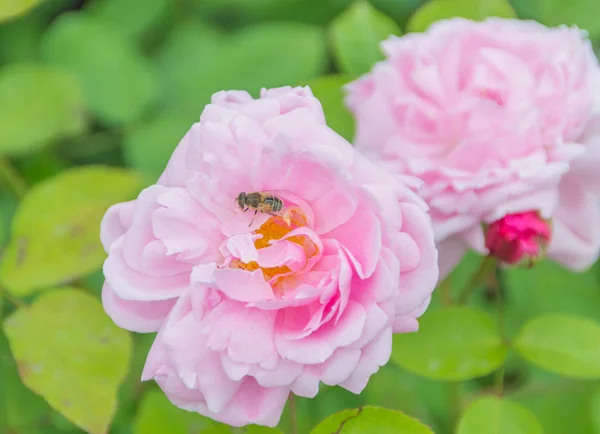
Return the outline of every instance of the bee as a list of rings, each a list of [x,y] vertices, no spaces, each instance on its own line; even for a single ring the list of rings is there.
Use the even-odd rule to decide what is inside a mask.
[[[282,199],[270,193],[255,192],[249,193],[241,192],[235,199],[240,209],[245,212],[251,209],[255,210],[254,216],[259,212],[265,213],[276,216],[280,214],[284,207]],[[253,217],[249,225],[250,227],[254,219]]]

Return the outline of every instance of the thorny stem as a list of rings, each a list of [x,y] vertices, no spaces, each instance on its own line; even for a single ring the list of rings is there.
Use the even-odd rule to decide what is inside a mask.
[[[298,424],[297,411],[296,406],[295,397],[293,393],[290,393],[288,400],[290,411],[291,426],[291,430],[292,434],[298,434]]]
[[[491,273],[495,270],[497,262],[495,257],[490,256],[486,256],[482,261],[479,268],[476,273],[472,276],[465,288],[460,295],[458,299],[458,304],[464,304],[467,300],[472,294],[481,284],[487,280]]]
[[[0,176],[13,192],[16,197],[19,198],[23,197],[27,188],[27,183],[19,172],[12,164],[7,158],[0,158]]]

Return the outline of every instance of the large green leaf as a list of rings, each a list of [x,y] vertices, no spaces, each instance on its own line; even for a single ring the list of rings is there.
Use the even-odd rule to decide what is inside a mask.
[[[246,426],[239,428],[234,428],[223,424],[218,425],[201,431],[201,434],[284,434],[279,429],[256,425],[252,425]]]
[[[191,123],[199,119],[204,104],[208,102],[211,94],[210,83],[204,83],[200,77],[210,71],[215,60],[222,55],[223,37],[217,29],[205,23],[195,20],[187,20],[178,25],[168,36],[158,52],[156,59],[156,65],[160,78],[164,101],[172,111],[177,111],[185,114]]]
[[[234,11],[236,16],[243,24],[273,21],[291,21],[321,25],[326,25],[353,0],[236,0],[193,0],[200,6],[201,14],[209,16],[216,12],[227,13]]]
[[[433,434],[430,428],[418,421],[400,412],[372,406],[365,406],[357,409],[347,410],[337,413],[324,420],[311,431],[311,434],[329,434],[333,433],[346,434],[355,434],[371,432],[381,434],[391,434],[395,433],[410,434]]]
[[[43,293],[32,305],[15,310],[4,322],[4,330],[17,363],[20,376],[25,385],[46,399],[50,405],[71,421],[88,432],[95,434],[105,433],[115,412],[117,391],[128,370],[131,352],[131,339],[129,333],[115,326],[104,312],[98,298],[74,288],[61,288]]]
[[[451,427],[447,426],[450,420],[452,410],[448,405],[448,398],[449,392],[454,385],[450,383],[432,380],[406,371],[394,363],[388,363],[370,378],[366,388],[361,394],[364,398],[365,403],[403,412],[422,421],[433,429],[435,433],[447,431]],[[351,405],[345,405],[346,409]]]
[[[333,129],[349,141],[352,141],[354,133],[354,119],[344,105],[344,93],[341,87],[353,80],[350,75],[334,75],[322,76],[305,82],[304,84],[309,86],[315,96],[319,99],[322,104],[328,126]]]
[[[19,378],[16,364],[10,353],[8,343],[4,334],[0,331],[0,432],[5,433],[32,433],[39,432],[39,426],[48,412],[49,408],[43,399],[24,386]],[[0,313],[2,310],[2,297],[0,294]]]
[[[0,153],[20,154],[30,152],[59,139],[80,134],[85,129],[84,100],[82,90],[75,76],[63,70],[30,64],[15,64],[0,70],[0,116],[2,123],[0,130]]]
[[[162,78],[165,88],[165,101],[172,111],[178,111],[190,117],[190,120],[198,119],[205,104],[209,102],[212,94],[225,89],[247,90],[256,95],[262,87],[276,87],[302,82],[319,75],[326,66],[326,51],[323,31],[319,27],[296,23],[267,23],[248,27],[226,38],[222,38],[205,26],[190,23],[178,32],[166,43],[158,58]]]
[[[465,307],[451,307],[429,311],[419,320],[420,328],[417,333],[399,334],[394,336],[392,360],[410,371],[433,379],[444,380],[465,380],[486,375],[499,368],[504,362],[507,350],[490,317],[481,311]]]
[[[0,64],[15,62],[31,62],[36,60],[38,48],[38,43],[45,24],[38,14],[19,17],[21,18],[9,22],[0,24]]]
[[[374,8],[365,0],[355,2],[330,25],[330,37],[336,59],[340,70],[355,75],[360,75],[369,71],[376,62],[384,58],[379,48],[379,43],[391,35],[400,35],[401,31],[395,21]]]
[[[187,411],[180,409],[170,402],[161,390],[150,390],[144,396],[140,404],[133,429],[133,434],[186,434],[199,431],[211,426],[215,425],[215,422],[196,413]]]
[[[457,434],[542,434],[543,430],[539,422],[531,412],[518,404],[505,399],[501,399],[497,397],[487,396],[476,400],[469,405],[462,416],[459,422]]]
[[[593,425],[595,429],[595,433],[600,433],[600,388],[594,394],[591,401],[591,418]]]
[[[74,71],[83,83],[86,99],[90,109],[102,122],[112,125],[118,125],[136,120],[150,108],[158,96],[158,87],[151,65],[135,48],[132,43],[109,23],[80,13],[63,14],[50,28],[43,37],[41,45],[42,56],[48,63],[68,68]]]
[[[126,37],[137,38],[158,27],[168,13],[173,5],[169,0],[144,0],[142,8],[139,0],[104,0],[89,2],[88,11],[96,17],[113,23]]]
[[[423,4],[429,0],[370,0],[370,3],[383,12],[398,22],[403,28],[411,15]]]
[[[124,155],[128,165],[156,179],[163,171],[173,151],[185,134],[192,125],[185,117],[177,115],[163,115],[152,121],[144,123],[138,125],[127,134],[124,144]]]
[[[1,22],[13,19],[28,12],[44,0],[0,0],[0,22]]]
[[[592,40],[596,40],[600,35],[600,21],[598,17],[600,14],[600,3],[596,0],[572,0],[568,1],[560,0],[527,0],[532,4],[529,8],[535,12],[535,18],[542,23],[550,26],[567,25],[575,25],[588,31]]]
[[[592,320],[586,318],[561,314],[548,314],[533,318],[524,326],[514,341],[514,347],[526,360],[538,366],[565,376],[580,378],[600,378],[600,324]]]
[[[593,271],[585,273],[578,273],[568,270],[557,264],[550,261],[544,261],[529,269],[512,269],[504,271],[506,295],[505,319],[508,332],[512,337],[532,316],[549,313],[562,313],[571,315],[582,316],[593,319],[597,318],[600,310],[600,286]]]
[[[105,211],[110,205],[134,197],[141,184],[140,176],[127,170],[97,166],[85,166],[68,170],[38,184],[25,195],[16,212],[12,226],[11,239],[0,266],[0,279],[12,293],[18,296],[26,295],[36,290],[78,278],[99,268],[105,257],[99,238],[99,225]]]
[[[432,0],[421,7],[412,15],[407,25],[407,30],[411,32],[420,32],[424,31],[433,23],[440,20],[455,17],[461,17],[474,20],[481,20],[487,17],[516,18],[516,15],[509,2],[505,0]]]
[[[587,433],[595,433],[592,427],[592,415],[590,411],[593,407],[593,399],[594,393],[600,385],[599,381],[568,380],[556,374],[536,368],[532,364],[521,369],[527,373],[527,381],[518,385],[519,387],[510,394],[510,399],[524,406],[533,412],[542,425],[544,434]]]

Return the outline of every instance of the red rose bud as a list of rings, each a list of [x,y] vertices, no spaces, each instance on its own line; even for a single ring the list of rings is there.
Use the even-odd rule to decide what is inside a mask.
[[[532,265],[534,260],[540,256],[543,250],[550,240],[551,234],[551,228],[549,222],[543,219],[534,211],[508,215],[494,222],[488,226],[485,235],[485,245],[491,255],[508,264],[516,264],[524,260],[528,260]]]

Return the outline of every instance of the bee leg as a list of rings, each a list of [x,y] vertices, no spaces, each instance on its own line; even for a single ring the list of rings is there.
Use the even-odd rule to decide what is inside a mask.
[[[249,228],[252,225],[253,221],[256,216],[258,212],[258,210],[255,210],[255,212],[248,226]]]

